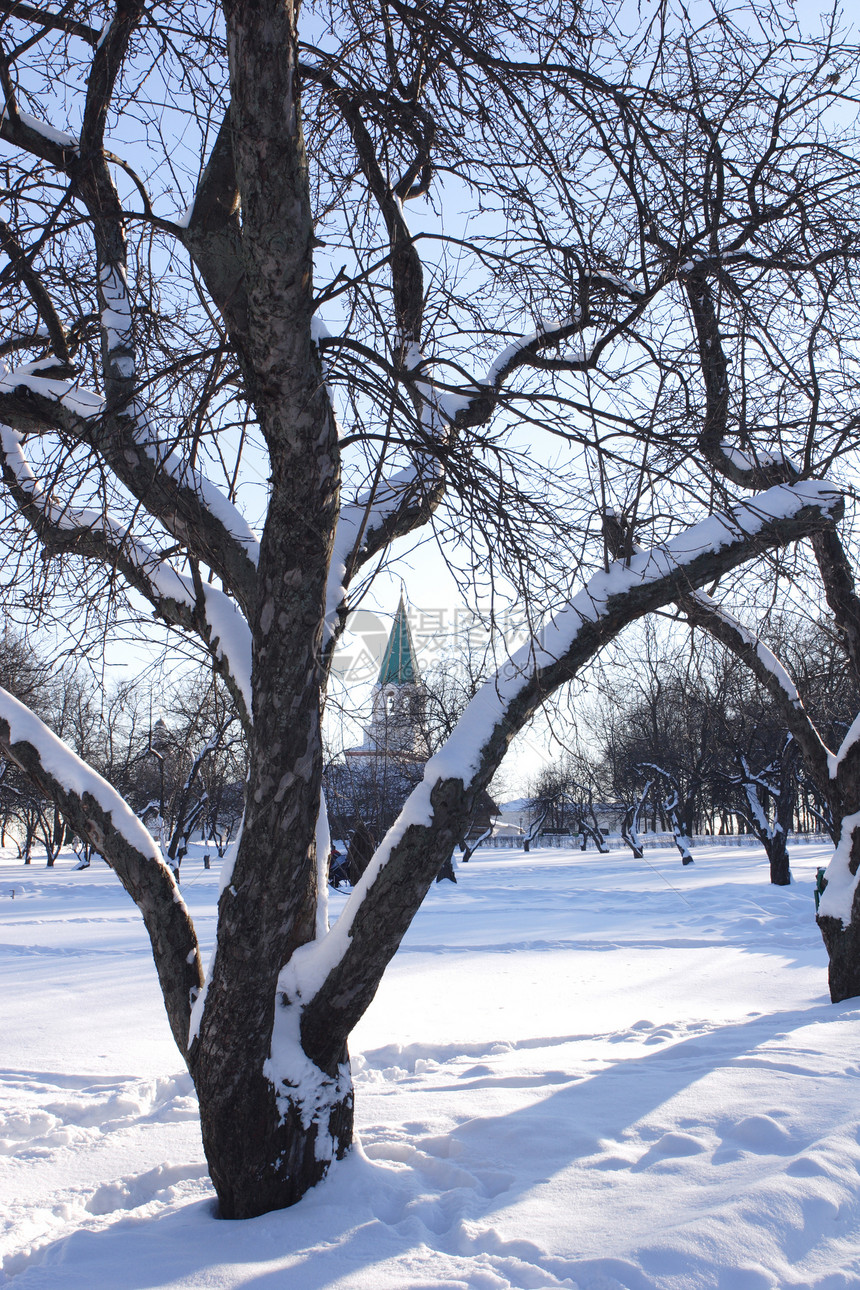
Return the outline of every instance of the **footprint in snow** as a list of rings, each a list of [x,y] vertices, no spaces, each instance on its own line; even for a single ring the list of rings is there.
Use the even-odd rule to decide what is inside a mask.
[[[477,1188],[477,1180],[473,1174],[449,1162],[447,1158],[420,1150],[410,1143],[389,1141],[376,1143],[365,1142],[362,1148],[369,1159],[383,1163],[401,1164],[408,1166],[420,1174],[437,1188],[450,1190],[463,1187],[473,1189]]]
[[[464,1148],[461,1141],[449,1134],[424,1137],[416,1142],[415,1146],[428,1154],[443,1159],[448,1159],[462,1155]]]
[[[630,1167],[633,1172],[643,1170],[660,1161],[675,1158],[689,1157],[707,1151],[707,1144],[699,1138],[684,1132],[671,1131],[662,1135],[636,1163]]]
[[[653,1031],[642,1041],[646,1045],[652,1045],[666,1042],[676,1037],[676,1032],[669,1028],[664,1027]]]
[[[821,1161],[813,1156],[802,1156],[788,1164],[785,1171],[788,1176],[804,1178],[819,1177],[832,1177],[832,1171],[825,1166]]]
[[[725,1135],[745,1149],[755,1154],[792,1154],[797,1150],[798,1145],[787,1130],[768,1114],[754,1114],[744,1118],[729,1128]]]
[[[135,1209],[157,1199],[169,1200],[173,1198],[174,1189],[179,1183],[208,1177],[207,1168],[201,1165],[170,1165],[164,1164],[139,1175],[130,1175],[109,1183],[102,1184],[93,1194],[84,1207],[93,1215],[103,1215],[117,1211]]]
[[[481,1190],[487,1198],[493,1199],[507,1190],[516,1182],[516,1174],[496,1171],[475,1170],[475,1175],[480,1185]]]

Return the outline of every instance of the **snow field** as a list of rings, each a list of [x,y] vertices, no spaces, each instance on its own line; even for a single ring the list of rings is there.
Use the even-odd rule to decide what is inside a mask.
[[[458,887],[443,882],[431,892],[352,1042],[360,1147],[295,1209],[244,1223],[217,1222],[200,1144],[193,1090],[170,1040],[143,927],[131,903],[103,863],[76,874],[68,857],[55,870],[0,863],[0,1007],[4,1048],[0,1078],[0,1157],[3,1281],[21,1290],[127,1287],[131,1290],[550,1290],[666,1290],[860,1287],[860,1000],[832,1006],[826,994],[826,960],[813,919],[812,877],[828,850],[798,846],[792,858],[795,886],[771,889],[760,849],[698,848],[689,870],[667,849],[636,862],[628,853],[480,851],[460,870]],[[217,879],[193,853],[183,867],[183,889],[207,950],[213,936]],[[346,899],[332,892],[332,919]]]

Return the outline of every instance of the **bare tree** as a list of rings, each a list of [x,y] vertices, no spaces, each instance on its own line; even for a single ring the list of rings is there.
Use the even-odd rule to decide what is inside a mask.
[[[760,770],[753,770],[744,752],[737,753],[738,773],[732,781],[741,787],[746,798],[747,808],[743,814],[755,834],[764,847],[770,864],[771,882],[775,885],[788,885],[791,880],[787,843],[794,811],[796,789],[795,768],[796,750],[790,736],[776,757]]]
[[[63,835],[62,823],[50,798],[45,796],[17,767],[0,758],[0,845],[4,845],[7,833],[11,836],[25,863],[31,865],[33,847],[39,843],[45,848],[47,867],[53,867]],[[0,685],[42,717],[47,718],[54,715],[58,694],[63,693],[63,673],[57,678],[50,664],[30,640],[5,625],[0,636]]]
[[[739,92],[750,43],[720,44],[720,76],[713,77],[714,64],[696,56],[695,40],[670,41],[652,84],[667,89],[663,69],[683,63],[681,78],[690,110],[681,129],[661,114],[668,101],[657,92],[654,115],[643,116],[632,133],[623,122],[603,127],[614,142],[618,192],[631,202],[645,260],[652,247],[662,266],[673,265],[683,283],[704,389],[704,401],[691,400],[677,343],[680,333],[668,327],[655,350],[659,381],[674,389],[676,416],[650,422],[649,430],[662,439],[659,454],[644,455],[639,485],[624,471],[624,491],[608,479],[609,506],[603,512],[617,531],[608,541],[615,552],[635,552],[637,521],[652,522],[641,506],[659,457],[669,473],[681,444],[706,465],[714,489],[731,494],[825,469],[837,472],[840,458],[854,448],[857,420],[850,348],[856,320],[856,229],[830,201],[808,204],[804,181],[812,175],[786,140],[785,125],[810,162],[820,141],[832,157],[857,157],[851,96],[852,56],[836,44],[832,28],[821,46],[814,80],[787,71],[772,80],[774,44],[746,67],[756,83],[755,104],[744,126],[729,104]],[[750,627],[703,592],[683,596],[679,603],[691,622],[707,630],[746,664],[778,705],[821,800],[826,801],[838,842],[818,920],[829,956],[831,994],[835,1000],[860,994],[860,725],[854,725],[834,751],[804,708],[800,691],[781,661]],[[860,666],[860,605],[849,551],[835,526],[811,538],[815,573],[852,671]],[[691,160],[690,135],[699,135],[693,167],[679,184],[678,159]],[[782,220],[799,202],[804,212],[791,233]],[[857,189],[851,181],[842,192],[850,204]],[[770,126],[770,141],[761,147],[765,122]],[[842,85],[850,89],[842,113]]]
[[[690,848],[692,843],[692,830],[689,823],[694,805],[695,795],[702,783],[702,778],[694,777],[687,780],[687,791],[683,793],[677,776],[664,766],[648,762],[640,764],[639,771],[652,776],[652,784],[662,790],[657,796],[660,812],[671,831],[684,866],[694,863]]]
[[[538,775],[529,798],[529,808],[532,818],[530,834],[536,829],[580,836],[580,850],[586,851],[589,838],[601,854],[609,852],[603,830],[599,824],[595,796],[600,794],[601,787],[598,770],[583,756],[569,751],[560,760],[545,767]]]
[[[686,650],[674,656],[668,643],[664,645],[664,661],[627,658],[631,676],[626,683],[619,683],[609,698],[613,720],[596,739],[602,754],[602,775],[617,797],[629,804],[640,801],[636,814],[642,811],[647,796],[642,787],[650,782],[652,811],[673,833],[686,864],[691,863],[690,840],[693,834],[710,828],[714,807],[715,771],[719,764],[721,738],[726,719],[724,686],[705,676]]]
[[[626,809],[622,818],[621,829],[622,836],[625,842],[630,848],[635,858],[642,859],[644,854],[643,844],[639,830],[639,823],[644,805],[652,786],[653,781],[648,780],[638,796]]]
[[[543,829],[550,811],[551,803],[544,801],[540,802],[533,799],[529,805],[529,810],[532,817],[528,828],[523,837],[523,849],[526,853],[530,852],[531,846]]]
[[[220,895],[216,952],[205,978],[192,921],[161,851],[120,795],[10,695],[0,694],[0,746],[108,861],[143,913],[171,1027],[198,1091],[204,1147],[223,1216],[246,1217],[297,1201],[350,1146],[353,1100],[346,1041],[516,732],[629,623],[771,549],[832,529],[844,506],[813,452],[798,478],[774,485],[741,431],[726,425],[715,291],[810,333],[847,272],[855,165],[848,150],[811,137],[833,92],[821,79],[842,58],[832,38],[804,47],[778,24],[758,44],[723,17],[693,31],[682,13],[633,34],[622,57],[615,27],[579,5],[333,3],[301,18],[293,0],[156,7],[120,0],[106,21],[88,0],[59,13],[3,2],[2,119],[8,197],[0,231],[7,288],[3,352],[14,365],[0,380],[0,459],[8,504],[9,598],[80,606],[73,632],[90,641],[143,602],[173,635],[196,644],[229,689],[248,744],[245,823]],[[465,583],[479,593],[506,584],[535,631],[522,649],[499,658],[374,855],[333,930],[328,931],[321,721],[331,662],[352,589],[417,533],[435,526],[465,558]],[[649,526],[649,550],[610,564],[595,519],[613,499]],[[768,407],[772,377],[747,326],[739,363]],[[715,462],[756,487],[745,505],[713,487]],[[550,451],[517,452],[523,432],[574,450],[561,470]],[[481,226],[459,238],[446,217],[451,203],[469,202]],[[831,418],[823,455],[837,451],[839,391],[831,381],[822,402]],[[810,303],[783,296],[786,282],[804,280]],[[731,150],[713,143],[713,121],[731,133]],[[629,396],[625,412],[613,412],[612,390]],[[685,425],[702,422],[700,448]]]

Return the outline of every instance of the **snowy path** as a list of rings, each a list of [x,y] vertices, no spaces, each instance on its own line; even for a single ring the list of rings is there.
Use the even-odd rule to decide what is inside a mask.
[[[823,950],[813,921],[812,876],[826,850],[798,848],[792,889],[771,889],[760,850],[700,849],[690,871],[670,851],[649,853],[647,865],[624,854],[480,852],[461,872],[461,883],[434,889],[353,1042],[361,1148],[295,1210],[241,1224],[216,1222],[199,1140],[193,1092],[171,1045],[144,936],[133,908],[103,865],[83,873],[0,864],[0,1162],[5,1282],[18,1289],[241,1290],[545,1290],[560,1286],[591,1290],[766,1290],[771,1287],[860,1288],[860,1006],[828,1004]],[[211,936],[216,879],[191,859],[184,888],[206,939]]]

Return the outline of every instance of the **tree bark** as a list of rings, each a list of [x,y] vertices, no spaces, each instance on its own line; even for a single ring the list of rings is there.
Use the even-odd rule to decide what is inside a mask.
[[[772,836],[766,845],[769,862],[771,884],[782,886],[790,885],[791,879],[789,858],[786,833],[779,828]]]
[[[316,1070],[316,1080],[297,1089],[276,1088],[266,1077],[258,1045],[252,1062],[248,1060],[245,1028],[234,1027],[233,1033],[224,1032],[226,1048],[217,1064],[210,1060],[199,1065],[195,1078],[199,1098],[203,1144],[222,1219],[244,1219],[295,1204],[307,1191],[323,1179],[333,1159],[342,1159],[353,1140],[353,1091],[345,1045],[333,1071]]]
[[[297,1027],[293,1053],[303,1078],[296,1088],[280,1086],[267,1075],[278,1012],[300,1008],[277,989],[281,967],[316,935],[318,870],[315,843],[321,779],[322,640],[327,578],[338,509],[339,463],[337,433],[311,333],[313,302],[313,231],[299,103],[294,6],[270,0],[248,6],[225,3],[232,98],[230,124],[236,180],[241,197],[249,360],[253,367],[253,402],[271,461],[271,497],[260,549],[256,601],[252,609],[254,704],[245,820],[231,879],[219,899],[218,942],[199,1027],[189,1053],[199,1099],[204,1146],[223,1217],[248,1217],[293,1204],[320,1179],[351,1141],[352,1101],[342,1035],[335,1060],[324,1070],[302,1056]]]
[[[850,922],[846,925],[838,918],[820,912],[817,921],[829,957],[828,976],[831,1000],[837,1002],[860,995],[860,889],[854,892]],[[860,858],[860,829],[855,822],[851,828],[849,869],[852,874],[856,874]],[[841,834],[837,848],[843,840]],[[843,821],[843,828],[849,822]]]

